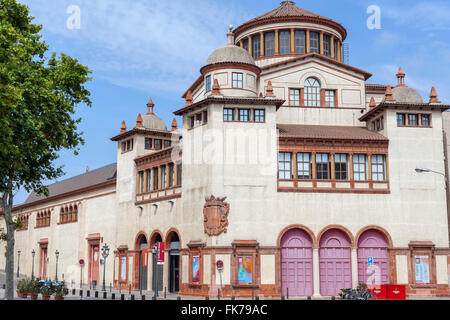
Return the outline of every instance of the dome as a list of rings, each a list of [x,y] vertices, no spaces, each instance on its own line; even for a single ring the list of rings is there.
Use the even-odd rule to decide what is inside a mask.
[[[148,113],[143,116],[143,126],[148,129],[163,131],[168,131],[165,123],[161,118],[157,116],[153,113]]]
[[[394,101],[398,103],[417,103],[422,104],[423,102],[422,96],[415,90],[411,88],[404,86],[399,86],[392,89],[393,97]]]
[[[256,66],[255,62],[251,55],[244,49],[235,45],[229,44],[215,50],[209,57],[205,65],[209,65],[221,63],[237,63],[248,64]]]

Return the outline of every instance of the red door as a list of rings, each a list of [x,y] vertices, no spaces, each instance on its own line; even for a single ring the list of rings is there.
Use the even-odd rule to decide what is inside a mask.
[[[388,244],[386,237],[378,230],[368,230],[362,234],[358,242],[358,281],[370,285],[374,285],[389,284],[389,267]],[[368,265],[368,257],[374,262],[372,266]]]
[[[99,268],[99,263],[100,255],[99,250],[99,246],[98,244],[96,245],[91,245],[90,265],[90,277],[91,283],[95,280],[98,286]]]
[[[320,287],[321,295],[328,296],[336,296],[342,288],[352,288],[351,269],[351,249],[349,240],[345,233],[339,230],[333,229],[326,232],[322,237],[320,241],[319,257],[320,279]]]
[[[310,237],[305,231],[298,229],[291,229],[284,234],[281,240],[281,272],[282,294],[284,296],[311,296],[313,293],[313,280],[312,257],[312,242]]]
[[[41,253],[40,258],[41,256],[40,267],[40,277],[41,279],[45,279],[47,274],[46,275],[47,269],[47,247],[41,247]]]

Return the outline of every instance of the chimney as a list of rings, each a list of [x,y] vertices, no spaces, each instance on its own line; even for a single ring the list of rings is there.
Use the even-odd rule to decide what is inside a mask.
[[[440,103],[438,99],[437,91],[436,90],[434,86],[431,88],[430,97],[430,101],[428,102],[433,103]]]
[[[186,98],[186,105],[191,105],[193,102],[192,92],[189,90],[187,93],[185,100]]]
[[[220,87],[217,79],[214,79],[214,80],[211,93],[214,94],[220,94]]]
[[[148,109],[147,114],[154,114],[153,109],[154,111],[154,103],[153,103],[151,98],[150,97],[148,104],[147,102],[147,107]]]
[[[394,101],[393,96],[392,89],[390,85],[388,85],[385,93],[385,101]]]
[[[271,97],[273,97],[274,96],[273,91],[273,89],[271,81],[269,80],[267,85],[266,92],[266,96]]]
[[[177,130],[177,123],[176,118],[174,118],[171,125],[171,131],[173,131]]]
[[[397,74],[396,73],[397,79],[397,87],[406,87],[405,82],[405,73],[403,73],[402,69],[400,68],[402,67],[400,67]]]
[[[371,110],[376,107],[376,103],[374,97],[371,97],[370,104],[369,103],[370,109]]]
[[[120,133],[123,133],[127,131],[126,128],[127,130],[125,120],[122,121],[122,122]]]
[[[135,125],[135,127],[143,127],[143,119],[140,113],[139,112]]]

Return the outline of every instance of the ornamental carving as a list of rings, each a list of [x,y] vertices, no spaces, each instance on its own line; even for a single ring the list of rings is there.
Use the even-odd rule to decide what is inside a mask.
[[[229,203],[225,202],[226,197],[220,198],[216,198],[212,195],[208,198],[207,196],[205,199],[205,203],[203,211],[204,217],[204,232],[210,236],[217,235],[221,234],[222,232],[226,233],[228,224],[228,216],[230,207]]]

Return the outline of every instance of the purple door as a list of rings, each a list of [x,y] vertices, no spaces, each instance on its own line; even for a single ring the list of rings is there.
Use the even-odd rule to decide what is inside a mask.
[[[380,285],[381,284],[389,284],[389,267],[388,244],[386,237],[378,230],[368,230],[361,235],[358,242],[358,280],[363,283]],[[369,256],[373,262],[372,266],[368,266],[368,260]]]
[[[281,272],[282,294],[284,296],[310,296],[313,294],[313,281],[312,258],[312,242],[310,237],[305,231],[298,229],[291,229],[284,234],[281,240]]]
[[[319,253],[320,283],[320,291],[322,296],[334,296],[338,294],[342,288],[352,288],[351,267],[351,251],[350,242],[345,233],[339,230],[333,229],[328,231],[321,237]]]

